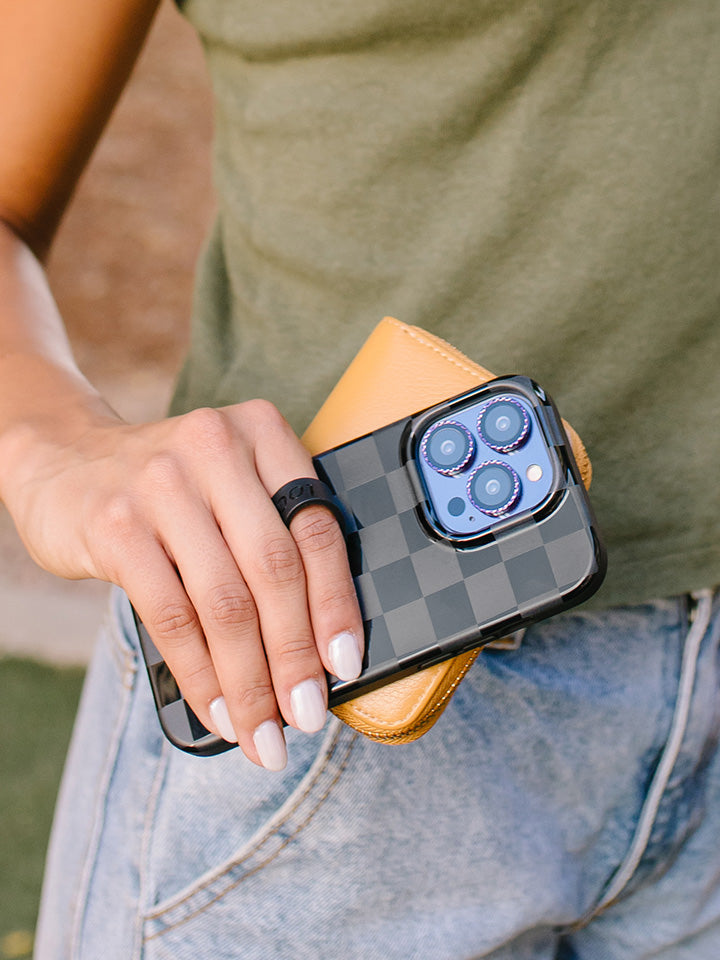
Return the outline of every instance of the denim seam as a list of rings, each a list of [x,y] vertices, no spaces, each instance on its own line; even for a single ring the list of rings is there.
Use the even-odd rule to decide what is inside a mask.
[[[129,607],[129,600],[124,592],[118,587],[113,587],[109,594],[108,605],[104,619],[104,625],[108,631],[112,658],[119,670],[122,680],[126,681],[127,677],[137,670],[139,652],[137,647],[133,644],[126,633],[126,621],[125,610],[119,607]],[[133,630],[134,626],[128,626],[127,630]]]
[[[133,684],[131,678],[136,671],[130,657],[126,662],[121,679],[124,696],[112,734],[93,812],[93,828],[85,856],[76,899],[77,906],[71,931],[70,942],[70,956],[79,959],[81,955],[81,943],[84,923],[89,901],[89,893],[92,876],[95,869],[101,838],[103,832],[110,785],[115,771],[123,733],[126,727],[131,708]]]
[[[311,792],[317,781],[325,771],[335,753],[341,730],[337,729],[319,767],[314,771],[312,776],[293,800],[292,804],[279,822],[274,823],[271,817],[262,829],[261,836],[237,859],[231,858],[205,876],[194,882],[186,893],[180,894],[157,906],[146,914],[146,920],[158,919],[165,913],[174,910],[232,870],[240,866],[257,853],[266,842],[279,831]]]
[[[692,594],[697,601],[694,617],[684,640],[682,662],[671,726],[658,764],[653,776],[640,812],[632,840],[624,858],[609,880],[601,897],[577,922],[571,925],[570,930],[580,929],[618,900],[632,878],[647,847],[660,805],[680,752],[686,730],[695,682],[697,664],[700,648],[712,616],[713,590],[705,590]]]
[[[162,751],[155,775],[146,807],[139,863],[139,887],[138,900],[140,904],[146,902],[147,892],[147,868],[152,835],[152,830],[157,810],[161,789],[165,779],[170,757],[170,750],[174,749],[163,737]],[[141,911],[137,911],[132,956],[141,960],[143,952],[144,940],[143,932],[144,918]]]
[[[132,686],[132,676],[135,672],[137,663],[134,651],[122,640],[120,629],[111,610],[105,616],[104,625],[109,634],[110,646],[110,654],[120,674],[123,687],[127,689]]]
[[[311,780],[279,821],[273,824],[243,856],[224,865],[221,871],[214,872],[204,883],[195,885],[184,897],[150,912],[145,915],[144,921],[160,921],[163,915],[175,910],[225,875],[239,868],[261,852],[263,847],[277,836],[311,794],[320,779],[328,770],[342,743],[342,733],[347,732],[345,728],[340,727],[328,752]],[[321,807],[336,785],[347,767],[354,747],[359,738],[358,733],[352,733],[332,778],[323,793],[319,795],[305,817],[267,858],[249,869],[202,905],[157,931],[146,936],[145,943],[173,930],[199,915],[255,874],[270,864],[306,827]]]

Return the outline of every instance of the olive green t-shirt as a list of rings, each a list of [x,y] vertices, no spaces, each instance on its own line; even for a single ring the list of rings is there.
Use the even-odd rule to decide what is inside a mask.
[[[174,411],[262,396],[274,401],[300,432],[373,327],[385,313],[427,328],[497,373],[525,373],[543,384],[584,439],[594,464],[593,500],[609,549],[609,575],[595,602],[617,605],[720,583],[720,5],[716,0],[504,0],[187,0],[183,7],[204,41],[217,104],[214,167],[220,214],[199,267],[191,352],[178,387]]]

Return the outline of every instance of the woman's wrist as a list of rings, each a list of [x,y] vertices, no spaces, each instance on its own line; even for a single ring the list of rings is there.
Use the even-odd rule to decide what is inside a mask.
[[[11,508],[12,491],[35,476],[53,452],[79,442],[95,428],[124,423],[96,390],[78,371],[39,355],[15,353],[0,355],[0,498]]]

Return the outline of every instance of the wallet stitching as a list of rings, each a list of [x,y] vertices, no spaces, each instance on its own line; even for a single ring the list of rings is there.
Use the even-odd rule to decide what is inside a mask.
[[[491,376],[488,371],[478,365],[472,363],[468,364],[461,363],[459,359],[441,348],[435,342],[429,341],[418,335],[414,328],[409,327],[394,318],[387,318],[388,322],[397,328],[400,332],[404,333],[419,343],[435,352],[451,363],[468,373],[478,376]]]

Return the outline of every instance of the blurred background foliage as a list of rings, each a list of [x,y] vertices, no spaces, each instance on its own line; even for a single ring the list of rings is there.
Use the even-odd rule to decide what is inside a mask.
[[[14,658],[1,658],[0,663],[0,726],[2,733],[0,740],[0,805],[3,827],[0,837],[0,956],[4,959],[29,956],[35,922],[46,847],[57,790],[79,696],[84,672],[81,667],[62,667]]]

